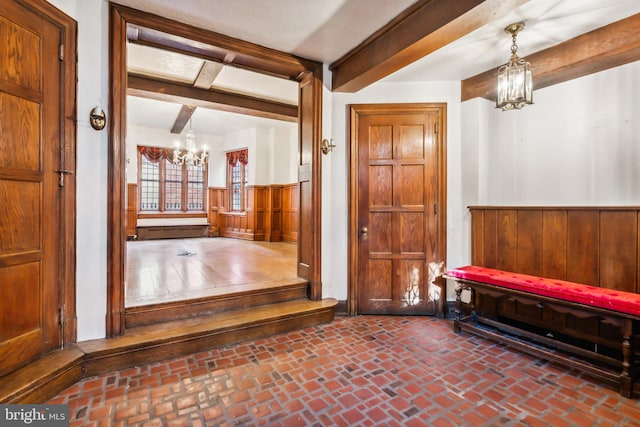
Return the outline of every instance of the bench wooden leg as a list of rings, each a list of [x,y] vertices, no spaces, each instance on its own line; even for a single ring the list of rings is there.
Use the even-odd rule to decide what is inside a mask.
[[[462,319],[461,296],[461,291],[462,293],[463,286],[460,282],[456,282],[455,293],[456,293],[455,308],[455,314],[454,318],[453,327],[454,333],[461,333],[460,323]]]
[[[635,362],[634,360],[635,352],[632,345],[633,323],[631,319],[624,319],[622,327],[623,331],[622,352],[623,355],[622,372],[620,376],[620,393],[627,398],[632,398],[634,378],[635,377],[634,366]]]
[[[460,333],[462,329],[461,324],[467,320],[472,319],[474,323],[477,323],[476,318],[475,296],[475,292],[474,288],[470,285],[462,282],[458,282],[455,289],[456,295],[455,315],[453,324],[454,332],[456,333]],[[463,290],[469,290],[471,293],[470,307],[471,309],[471,315],[467,316],[463,315],[462,305],[461,294]]]

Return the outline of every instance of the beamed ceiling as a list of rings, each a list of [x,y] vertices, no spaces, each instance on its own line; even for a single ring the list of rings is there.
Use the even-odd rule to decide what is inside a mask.
[[[207,117],[193,123],[195,132],[220,134],[255,125],[292,126],[297,116],[297,83],[303,70],[314,61],[325,63],[331,71],[331,90],[337,92],[356,92],[376,82],[461,81],[463,101],[480,96],[493,100],[496,68],[507,60],[511,39],[502,31],[509,23],[524,21],[526,28],[518,37],[519,54],[532,64],[534,71],[534,90],[637,60],[640,55],[640,2],[635,0],[393,0],[271,0],[267,3],[250,0],[192,0],[186,3],[167,0],[118,0],[119,4],[171,18],[166,25],[190,29],[188,39],[140,26],[130,26],[127,30],[128,41],[129,95],[135,108],[128,112],[130,123],[181,131],[192,115]],[[274,49],[266,54],[278,56],[278,51],[294,54],[267,69],[267,74],[253,71],[265,68],[258,57],[249,58],[237,49],[239,39]],[[215,47],[199,41],[200,28],[219,33],[221,42]],[[158,111],[170,106],[172,112],[163,114]],[[158,124],[158,117],[166,118]]]

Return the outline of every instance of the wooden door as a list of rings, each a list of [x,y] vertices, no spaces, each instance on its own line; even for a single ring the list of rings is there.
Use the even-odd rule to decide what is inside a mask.
[[[444,261],[444,218],[445,212],[444,183],[445,179],[443,139],[438,131],[444,127],[444,105],[408,105],[353,106],[351,115],[352,147],[352,162],[351,187],[356,208],[352,223],[355,260],[357,314],[435,314],[438,300],[444,297],[429,279],[429,264]]]
[[[62,338],[58,313],[60,302],[65,260],[61,242],[63,223],[60,216],[61,188],[56,170],[61,168],[61,94],[59,46],[61,42],[60,29],[29,6],[5,0],[0,12],[0,125],[0,245],[0,375],[60,346]]]

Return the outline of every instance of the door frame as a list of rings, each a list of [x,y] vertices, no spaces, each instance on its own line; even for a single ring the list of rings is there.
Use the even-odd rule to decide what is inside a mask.
[[[309,297],[314,300],[322,299],[321,266],[321,216],[321,122],[322,100],[322,64],[176,21],[116,4],[109,3],[109,85],[110,89],[109,112],[108,206],[107,267],[107,298],[106,337],[123,335],[125,327],[125,294],[124,290],[126,251],[126,178],[125,174],[126,156],[126,100],[128,81],[126,62],[127,25],[131,24],[163,32],[175,36],[175,44],[170,47],[175,51],[198,50],[198,56],[220,62],[220,52],[226,52],[226,57],[241,61],[243,67],[297,81],[300,87],[298,114],[299,136],[299,182],[305,185],[305,198],[301,193],[299,213],[308,215],[307,229],[301,229],[299,220],[298,239],[298,270],[300,277],[309,281]],[[209,54],[201,49],[203,44],[211,47]]]
[[[77,103],[77,22],[72,18],[45,0],[21,0],[18,2],[58,27],[60,36],[59,41],[63,55],[59,62],[60,72],[60,116],[60,140],[61,148],[59,169],[70,171],[64,178],[65,189],[60,198],[60,217],[62,221],[60,239],[60,275],[58,284],[59,304],[58,320],[61,326],[60,337],[60,347],[77,340],[76,285],[76,180]]]
[[[348,283],[347,308],[348,314],[352,316],[358,314],[357,296],[358,292],[358,253],[359,249],[358,198],[360,190],[358,176],[359,159],[358,154],[358,133],[359,117],[367,115],[391,114],[409,112],[418,113],[427,110],[438,109],[441,114],[439,124],[436,131],[437,138],[436,159],[437,193],[436,197],[437,209],[437,244],[436,253],[439,261],[444,261],[446,266],[446,222],[447,212],[446,205],[447,197],[446,192],[447,186],[446,147],[447,103],[387,103],[385,104],[349,104],[348,131],[348,198],[349,202],[348,221]]]

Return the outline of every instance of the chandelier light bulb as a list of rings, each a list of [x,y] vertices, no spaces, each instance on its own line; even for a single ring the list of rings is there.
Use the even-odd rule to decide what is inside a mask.
[[[186,145],[185,150],[181,150],[178,142],[174,151],[173,160],[173,164],[180,165],[186,164],[189,166],[200,166],[206,164],[208,157],[206,147],[203,148],[202,152],[198,154],[195,141],[195,135],[192,129],[192,122],[190,117],[189,122],[189,129],[185,135]]]

